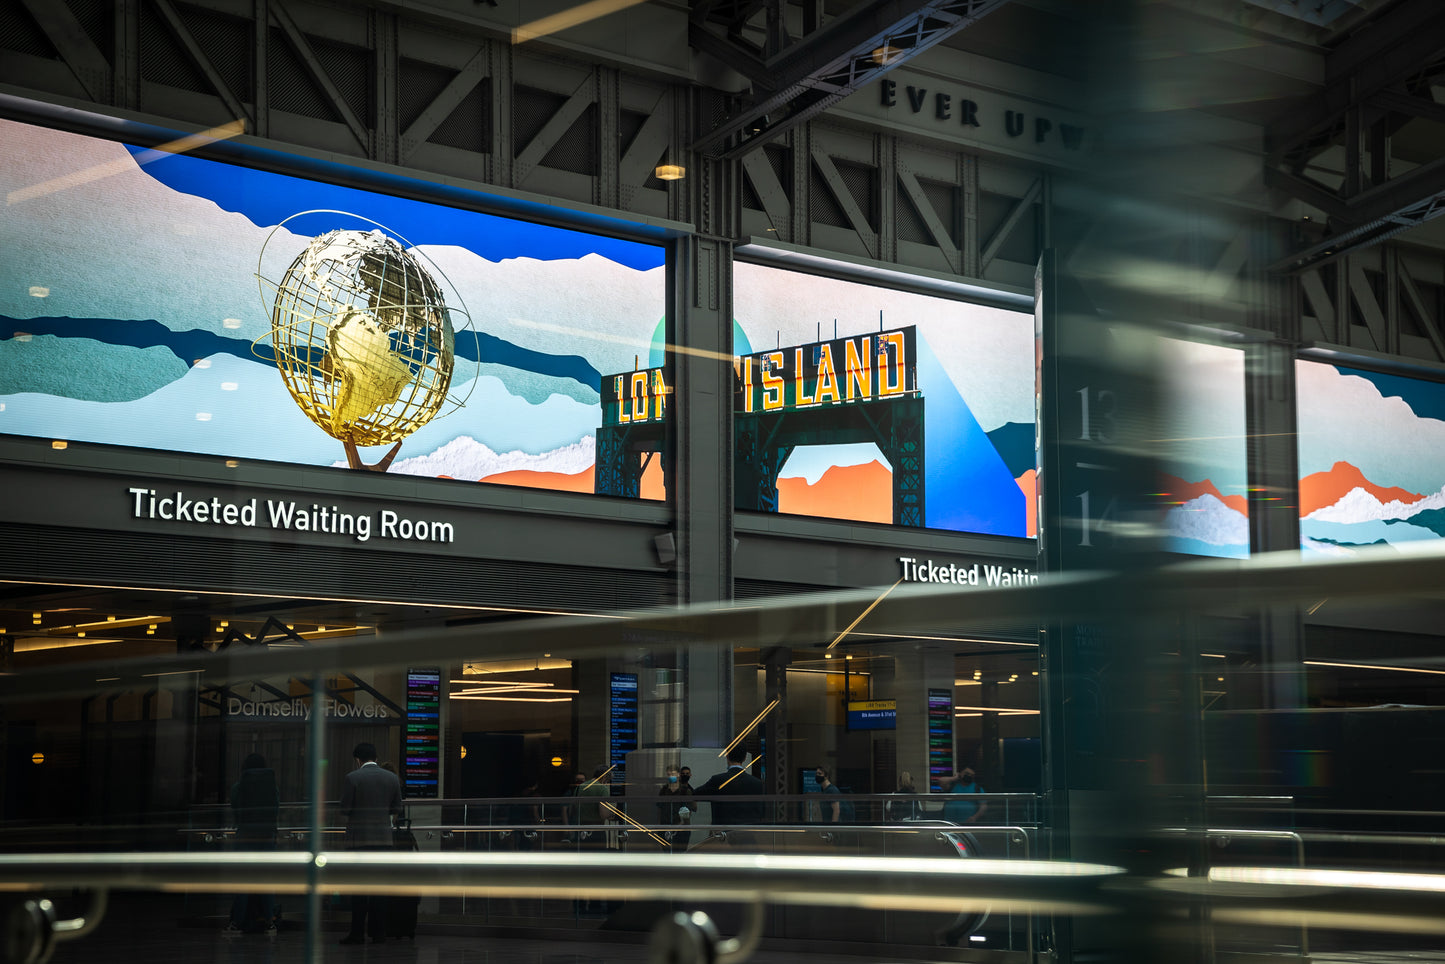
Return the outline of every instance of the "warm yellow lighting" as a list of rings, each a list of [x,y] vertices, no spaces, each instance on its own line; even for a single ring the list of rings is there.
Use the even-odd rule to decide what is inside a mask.
[[[533,703],[551,703],[570,702],[573,698],[569,696],[550,698],[527,697],[521,696],[473,695],[455,696],[449,698],[460,700],[495,701],[503,701]]]
[[[460,758],[465,759],[467,755],[467,749],[464,744],[460,748]]]
[[[235,468],[239,466],[239,461],[235,460],[226,460],[225,465],[229,468]]]
[[[846,660],[851,660],[854,658],[852,654],[847,654],[845,657]]]
[[[902,577],[881,593],[863,612],[828,645],[827,649],[831,650],[838,645],[847,636],[856,629],[861,622],[896,588],[903,582]]]
[[[570,669],[572,665],[571,660],[554,658],[549,654],[545,654],[541,659],[533,658],[464,662],[462,672],[464,676],[473,676],[503,674],[528,673],[537,671]],[[483,681],[475,680],[465,680],[465,682],[475,684]]]
[[[80,638],[84,638],[87,634],[83,631],[77,633],[77,637]]]
[[[825,659],[832,659],[833,657],[834,656],[830,653],[826,653],[828,654],[825,654]]]
[[[1445,675],[1445,670],[1437,670],[1393,665],[1373,664],[1362,664],[1330,661],[1312,660],[1305,660],[1303,665],[1336,667],[1341,668],[1354,668],[1441,675]]]
[[[551,766],[556,767],[561,767],[565,761],[560,757],[554,757],[550,759]]]
[[[37,752],[32,756],[32,763],[38,765],[43,764],[45,758],[43,753]]]
[[[1035,709],[1015,708],[1007,708],[980,706],[955,705],[954,710],[977,711],[981,713],[999,713],[1005,715],[1037,715],[1041,712]]]
[[[65,450],[68,446],[68,442],[61,440],[52,440],[52,448],[55,450]]]
[[[222,620],[218,623],[221,628],[226,628],[230,625],[228,620]]]
[[[745,727],[738,733],[730,743],[719,752],[718,756],[723,757],[729,752],[742,743],[745,738],[780,703],[780,698],[775,698]]]
[[[17,653],[46,651],[50,650],[117,643],[122,642],[120,638],[104,638],[98,637],[80,638],[70,637],[53,639],[40,637],[38,638],[19,638],[15,640],[13,651]]]
[[[72,631],[87,630],[101,628],[108,630],[151,624],[153,626],[165,618],[152,615],[121,619],[110,617],[103,621],[94,621],[69,625],[50,627],[46,631],[52,634],[67,634]]]
[[[555,14],[538,19],[519,26],[513,31],[512,40],[514,44],[519,44],[568,29],[590,21],[640,4],[645,0],[592,0]]]
[[[900,58],[904,53],[903,49],[895,47],[886,44],[873,50],[871,56],[873,61],[880,66],[887,66],[893,63]]]
[[[665,181],[678,180],[684,178],[686,174],[686,170],[683,166],[674,164],[664,164],[656,166],[654,174],[657,178]]]

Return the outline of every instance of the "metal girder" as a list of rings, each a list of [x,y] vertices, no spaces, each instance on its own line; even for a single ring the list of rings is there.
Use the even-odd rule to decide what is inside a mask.
[[[483,45],[467,62],[406,129],[401,138],[401,160],[404,164],[418,145],[427,140],[487,75],[490,66],[487,46]]]
[[[713,54],[754,82],[754,95],[690,145],[694,151],[730,159],[816,115],[896,67],[1007,2],[997,0],[872,0],[837,18],[799,42],[763,59],[754,48],[744,48],[709,31],[704,8],[698,7],[689,28],[692,46]]]
[[[254,129],[254,119],[241,100],[230,88],[197,42],[193,35],[169,0],[150,0],[154,5],[192,63],[202,74],[221,100],[232,117],[247,122],[248,133]]]
[[[104,101],[111,72],[111,64],[91,40],[66,3],[53,0],[21,0],[22,4],[72,71],[86,93],[94,100]]]
[[[1402,84],[1421,68],[1445,56],[1445,7],[1436,0],[1407,0],[1385,18],[1345,42],[1325,57],[1325,90],[1274,123],[1266,130],[1266,147],[1272,163],[1279,163],[1294,151],[1332,137],[1341,127],[1346,110],[1365,102],[1385,90]]]
[[[365,153],[371,154],[371,140],[368,130],[350,107],[333,82],[303,33],[282,3],[271,2],[269,11],[274,21],[282,30],[304,67],[337,114],[347,126]]]
[[[1310,102],[1271,124],[1266,133],[1267,157],[1264,174],[1266,183],[1326,213],[1330,236],[1273,264],[1274,270],[1297,271],[1379,242],[1445,213],[1445,168],[1436,160],[1391,179],[1391,134],[1415,117],[1445,122],[1445,107],[1429,96],[1431,78],[1445,74],[1445,7],[1436,0],[1404,0],[1386,17],[1345,41],[1325,57],[1326,88]],[[1338,187],[1310,178],[1306,172],[1319,153],[1344,143],[1344,173]]]
[[[1366,190],[1351,200],[1345,209],[1349,222],[1338,228],[1327,238],[1270,266],[1272,270],[1294,272],[1333,260],[1345,254],[1383,241],[1399,233],[1445,214],[1445,158],[1440,158],[1388,183]]]

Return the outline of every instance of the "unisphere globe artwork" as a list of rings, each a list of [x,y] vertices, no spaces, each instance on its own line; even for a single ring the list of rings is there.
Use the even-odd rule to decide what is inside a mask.
[[[441,287],[419,257],[382,230],[337,230],[316,236],[292,262],[278,282],[261,281],[275,288],[270,310],[273,357],[288,391],[305,414],[321,429],[344,444],[351,467],[387,468],[401,441],[429,422],[448,400],[454,365],[454,330]],[[381,464],[363,466],[356,449],[397,442]]]

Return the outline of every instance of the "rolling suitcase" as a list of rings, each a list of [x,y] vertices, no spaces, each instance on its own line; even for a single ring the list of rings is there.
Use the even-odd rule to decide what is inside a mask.
[[[387,899],[386,910],[386,938],[391,939],[415,939],[420,898],[416,896],[394,896]],[[393,833],[394,846],[399,852],[419,852],[419,845],[411,828],[411,819],[404,817],[399,819]]]

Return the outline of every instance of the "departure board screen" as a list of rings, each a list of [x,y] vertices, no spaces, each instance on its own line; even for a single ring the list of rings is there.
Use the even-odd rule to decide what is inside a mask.
[[[638,747],[638,678],[636,674],[614,673],[610,675],[610,742],[611,786],[613,795],[623,795],[626,791],[626,754]]]
[[[441,669],[433,667],[408,669],[406,681],[406,707],[403,762],[403,793],[409,799],[434,799],[440,796],[440,701],[442,686]]]
[[[928,689],[928,757],[930,785],[933,791],[940,791],[953,776],[953,713],[952,694],[949,689],[932,689]]]

